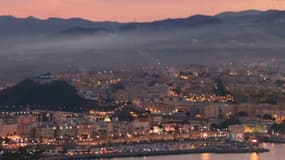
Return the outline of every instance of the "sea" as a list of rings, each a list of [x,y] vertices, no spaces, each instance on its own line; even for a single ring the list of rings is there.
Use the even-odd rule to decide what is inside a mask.
[[[262,153],[252,153],[228,154],[214,154],[210,153],[196,154],[192,154],[172,155],[160,156],[140,157],[120,158],[115,158],[111,160],[285,160],[285,144],[268,143],[264,143],[260,145],[262,146],[262,147],[270,149],[270,152]]]

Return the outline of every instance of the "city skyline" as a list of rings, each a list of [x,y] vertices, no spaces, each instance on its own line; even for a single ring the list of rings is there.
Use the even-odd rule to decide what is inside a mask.
[[[11,15],[17,17],[24,17],[33,16],[41,19],[45,19],[51,17],[69,18],[78,17],[95,21],[112,21],[127,22],[136,21],[140,22],[145,21],[151,21],[168,18],[187,17],[198,14],[213,15],[227,11],[236,11],[256,9],[257,10],[267,10],[274,9],[283,10],[285,7],[285,1],[279,0],[252,0],[246,1],[242,0],[238,1],[218,0],[215,1],[207,0],[200,2],[196,0],[184,0],[174,1],[170,0],[140,1],[120,0],[118,1],[112,0],[106,1],[98,0],[94,1],[86,0],[51,0],[47,1],[39,0],[27,0],[23,1],[15,0],[12,1],[0,0],[0,15]]]

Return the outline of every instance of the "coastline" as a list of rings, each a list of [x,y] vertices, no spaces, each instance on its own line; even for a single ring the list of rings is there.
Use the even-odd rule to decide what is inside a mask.
[[[146,152],[118,153],[106,154],[98,155],[94,155],[74,156],[65,156],[60,159],[64,160],[68,160],[87,159],[93,159],[108,158],[106,159],[112,158],[116,158],[135,157],[156,156],[167,155],[171,155],[188,154],[192,154],[211,153],[223,154],[240,153],[260,153],[269,152],[270,150],[265,148],[261,148],[243,149],[229,149],[223,150],[214,148],[210,148],[208,149],[201,149],[181,150],[161,151],[150,152]]]

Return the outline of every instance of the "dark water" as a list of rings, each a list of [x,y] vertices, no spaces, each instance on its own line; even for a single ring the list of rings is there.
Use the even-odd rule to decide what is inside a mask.
[[[254,153],[244,154],[207,154],[209,153],[202,154],[198,154],[178,155],[156,156],[152,157],[126,158],[116,158],[112,160],[285,160],[285,144],[277,144],[269,143],[267,144],[262,144],[263,147],[270,149],[270,152],[262,153],[258,154]]]

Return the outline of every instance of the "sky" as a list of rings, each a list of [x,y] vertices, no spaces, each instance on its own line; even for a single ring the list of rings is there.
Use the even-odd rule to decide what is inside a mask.
[[[274,9],[285,10],[285,0],[0,0],[0,15],[12,15],[18,17],[25,17],[32,16],[43,19],[50,17],[59,17],[64,18],[79,17],[95,21],[118,21],[122,22],[139,21],[151,21],[168,18],[187,17],[196,14],[201,14],[212,15],[226,11],[237,11],[253,9],[263,10]]]

